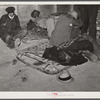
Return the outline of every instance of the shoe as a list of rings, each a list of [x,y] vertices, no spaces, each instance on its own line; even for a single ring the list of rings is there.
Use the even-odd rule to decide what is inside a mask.
[[[12,65],[14,65],[18,62],[17,61],[16,59],[13,59]]]

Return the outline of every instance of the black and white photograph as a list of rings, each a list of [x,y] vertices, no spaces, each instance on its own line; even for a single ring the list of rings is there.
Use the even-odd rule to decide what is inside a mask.
[[[28,2],[30,3],[24,2],[21,3],[7,2],[0,3],[0,92],[44,92],[50,95],[48,92],[51,92],[52,96],[57,96],[59,92],[100,92],[100,3],[83,3],[79,3],[75,2],[75,4],[71,2],[67,3],[56,3],[58,2],[51,3],[47,3],[40,2],[42,3]]]

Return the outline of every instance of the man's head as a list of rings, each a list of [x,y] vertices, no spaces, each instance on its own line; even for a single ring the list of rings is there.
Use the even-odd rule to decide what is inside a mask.
[[[15,8],[13,7],[8,7],[7,9],[6,7],[6,11],[11,19],[12,18],[13,18],[15,14],[14,15]]]
[[[35,18],[39,17],[40,13],[38,10],[33,10],[32,14],[31,12],[31,17]]]
[[[69,62],[71,58],[69,54],[62,50],[61,50],[58,55],[58,59],[61,61],[68,63],[69,63]]]

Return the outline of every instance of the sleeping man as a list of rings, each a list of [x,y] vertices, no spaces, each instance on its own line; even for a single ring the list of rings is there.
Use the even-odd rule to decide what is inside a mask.
[[[88,51],[90,55],[95,58],[94,61],[97,61],[98,58],[97,57],[94,53],[94,49],[92,44],[88,39],[87,41],[87,36],[83,35],[81,35],[80,28],[82,27],[82,23],[80,19],[78,18],[78,14],[74,11],[73,11],[66,14],[61,14],[58,19],[54,29],[51,35],[50,41],[51,45],[51,49],[50,47],[47,53],[46,51],[43,56],[44,58],[48,58],[49,59],[54,60],[62,65],[67,66],[67,65],[72,66],[79,65],[84,63],[88,61],[86,59],[83,55],[83,52],[87,52]],[[63,70],[63,72],[58,78],[59,80],[64,81],[68,81],[73,79],[68,71],[69,70]]]

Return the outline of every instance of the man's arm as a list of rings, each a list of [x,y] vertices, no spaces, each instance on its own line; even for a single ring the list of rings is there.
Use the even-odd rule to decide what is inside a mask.
[[[0,27],[5,27],[7,23],[7,19],[6,15],[3,15],[0,20]]]
[[[20,22],[18,16],[15,17],[16,21],[16,29],[21,29]]]
[[[73,18],[72,23],[73,26],[77,28],[78,26],[78,28],[82,27],[83,23],[82,23],[81,19],[77,20]]]

